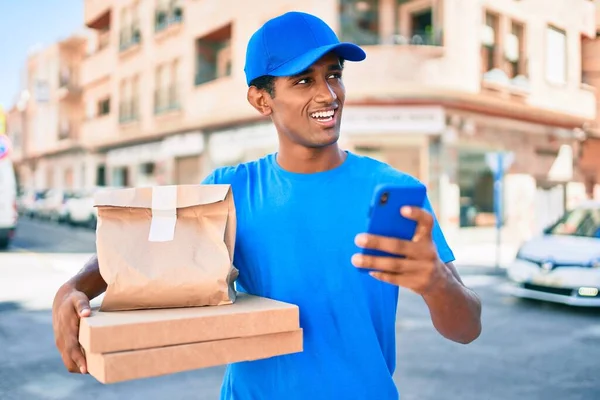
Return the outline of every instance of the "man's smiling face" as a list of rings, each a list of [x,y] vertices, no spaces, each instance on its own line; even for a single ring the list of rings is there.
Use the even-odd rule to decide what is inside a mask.
[[[274,84],[274,97],[265,94],[268,107],[267,115],[270,115],[279,133],[285,137],[281,139],[309,148],[321,148],[337,142],[340,134],[341,116],[345,98],[345,90],[342,80],[342,72],[343,66],[338,55],[331,53],[324,56],[306,70],[294,76],[276,78]]]

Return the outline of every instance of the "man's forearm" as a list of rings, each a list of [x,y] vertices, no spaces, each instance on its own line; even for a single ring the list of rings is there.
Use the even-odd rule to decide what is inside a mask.
[[[100,274],[98,260],[95,254],[77,274],[67,281],[65,285],[73,288],[86,294],[87,297],[91,300],[103,293],[108,286]]]
[[[448,264],[446,269],[447,275],[438,288],[424,295],[423,297],[430,311],[432,321],[436,329],[445,337],[456,342],[466,344],[471,342],[477,338],[481,332],[481,303],[477,295],[471,290],[465,287],[451,264]]]

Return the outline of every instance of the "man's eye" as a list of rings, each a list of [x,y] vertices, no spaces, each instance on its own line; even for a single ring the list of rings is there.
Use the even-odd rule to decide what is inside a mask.
[[[329,76],[329,79],[333,78],[334,79],[341,79],[341,73],[334,73]]]
[[[304,84],[308,83],[308,78],[304,78],[299,80],[295,83],[298,84]]]

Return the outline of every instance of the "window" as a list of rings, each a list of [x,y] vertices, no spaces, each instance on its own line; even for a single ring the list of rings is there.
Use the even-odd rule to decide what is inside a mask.
[[[159,32],[163,30],[172,25],[180,23],[183,19],[183,9],[181,5],[179,0],[158,0],[156,9],[155,14],[155,32]]]
[[[98,110],[97,115],[100,116],[108,115],[110,112],[110,98],[105,98],[107,99],[103,99],[98,102]]]
[[[231,75],[232,64],[231,53],[231,23],[205,36],[196,40],[196,62],[195,83],[198,85],[227,76]]]
[[[433,26],[433,9],[430,7],[411,13],[410,36],[410,43],[414,45],[438,45],[440,41],[436,38]]]
[[[121,83],[120,88],[120,95],[119,118],[120,123],[125,123],[137,120],[139,116],[139,108],[138,110],[139,103],[138,99],[139,93],[139,78],[136,76],[128,79],[124,79]]]
[[[600,210],[596,209],[575,209],[568,212],[554,225],[547,230],[547,234],[554,235],[579,236],[593,238],[600,238]]]
[[[418,1],[404,0],[397,0],[397,16],[396,33],[393,38],[393,43],[403,45],[409,45],[416,46],[420,45],[433,46],[443,46],[443,0],[422,0]],[[379,12],[382,16],[384,11],[380,8]],[[387,24],[395,22],[392,20],[388,20]],[[385,19],[390,17],[383,16]]]
[[[130,183],[129,168],[127,167],[116,167],[112,169],[112,183],[111,181],[112,186],[121,187],[129,187]]]
[[[509,78],[513,78],[520,75],[525,76],[527,75],[526,66],[524,25],[513,21],[511,24],[511,30],[506,39],[504,52],[507,63],[507,70]]]
[[[593,86],[594,80],[594,75],[596,75],[594,65],[595,61],[597,58],[596,52],[594,51],[597,41],[600,37],[600,30],[595,39],[591,39],[587,37],[581,36],[581,57],[580,61],[581,69],[581,84]]]
[[[485,17],[485,24],[482,28],[482,41],[481,56],[482,74],[490,71],[498,66],[497,54],[499,23],[499,16],[488,12]]]
[[[171,109],[178,109],[180,104],[179,99],[179,92],[177,83],[179,70],[179,60],[174,60],[170,66],[171,70],[171,74],[170,85],[168,89],[169,91],[169,105]]]
[[[566,84],[567,80],[567,44],[565,31],[549,26],[546,29],[546,79],[550,82],[556,84]]]
[[[179,94],[177,82],[179,67],[179,60],[175,60],[169,64],[165,64],[158,66],[156,72],[155,95],[155,114],[159,114],[165,112],[178,109],[180,108]]]
[[[139,78],[137,75],[133,77],[132,82],[132,93],[131,102],[132,118],[136,121],[139,117]]]
[[[340,39],[343,41],[350,41],[362,45],[374,45],[379,44],[379,27],[380,23],[379,18],[379,0],[340,0],[339,8],[340,22]]]
[[[125,8],[121,10],[121,20],[120,43],[119,45],[120,51],[124,51],[135,45],[139,44],[141,41],[141,31],[139,25],[139,3],[136,3],[134,6]]]
[[[71,125],[69,120],[67,116],[62,116],[59,125],[59,134],[58,136],[59,140],[71,138]]]
[[[106,186],[106,169],[105,165],[98,165],[96,169],[96,186],[102,187]]]

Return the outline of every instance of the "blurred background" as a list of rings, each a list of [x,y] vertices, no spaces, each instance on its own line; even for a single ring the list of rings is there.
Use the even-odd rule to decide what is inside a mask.
[[[118,398],[143,395],[152,398],[217,398],[222,371],[218,368],[105,388],[89,377],[71,376],[63,368],[52,341],[49,309],[55,289],[81,267],[94,250],[95,213],[92,195],[101,188],[198,183],[216,167],[253,160],[277,149],[274,127],[247,104],[243,69],[246,44],[251,34],[267,20],[288,10],[308,11],[326,20],[342,40],[362,44],[368,55],[363,63],[347,63],[344,77],[347,93],[341,136],[343,148],[384,161],[422,180],[465,279],[484,298],[484,336],[474,345],[462,348],[436,337],[421,300],[403,293],[399,311],[398,383],[404,399],[571,399],[600,397],[598,370],[600,335],[600,110],[600,0],[158,0],[25,0],[1,2],[0,123],[0,247],[6,247],[0,258],[0,399]]]

